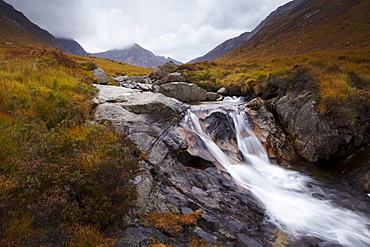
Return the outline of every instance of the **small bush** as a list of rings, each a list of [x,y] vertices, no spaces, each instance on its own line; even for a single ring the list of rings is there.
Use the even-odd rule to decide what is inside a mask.
[[[140,223],[146,226],[152,226],[164,232],[174,236],[184,231],[184,227],[191,227],[196,225],[198,220],[201,216],[197,213],[183,214],[183,215],[167,213],[162,213],[154,212],[149,214],[141,213],[137,213],[140,218]]]
[[[97,69],[98,67],[95,63],[91,62],[86,62],[88,63],[84,64],[86,66],[86,70],[90,70],[89,71]]]
[[[115,243],[113,239],[103,237],[97,227],[89,225],[85,226],[78,226],[72,231],[70,240],[68,242],[67,247],[89,247],[93,246],[100,247],[111,247],[115,246]]]

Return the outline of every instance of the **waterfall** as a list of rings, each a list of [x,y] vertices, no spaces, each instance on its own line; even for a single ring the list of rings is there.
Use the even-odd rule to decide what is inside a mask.
[[[266,152],[260,142],[253,133],[248,123],[248,118],[245,112],[237,106],[231,106],[229,103],[226,107],[217,105],[207,109],[207,111],[218,111],[226,115],[234,132],[238,150],[243,155],[237,160],[227,154],[204,128],[205,124],[200,116],[204,110],[205,106],[192,106],[184,120],[183,125],[196,135],[208,152],[232,177],[238,184],[248,189],[258,200],[268,216],[268,220],[290,236],[292,240],[302,237],[315,237],[322,240],[322,246],[337,244],[344,246],[370,246],[370,220],[366,215],[340,206],[328,199],[320,187],[320,183],[314,179],[297,171],[290,170],[274,165],[270,161]]]

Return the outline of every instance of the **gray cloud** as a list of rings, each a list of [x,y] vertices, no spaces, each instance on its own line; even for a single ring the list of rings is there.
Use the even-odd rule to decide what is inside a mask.
[[[246,31],[250,31],[271,12],[279,6],[289,1],[287,0],[185,0],[181,1],[169,0],[154,1],[150,0],[21,0],[4,0],[23,13],[32,21],[56,36],[76,39],[89,53],[121,48],[136,43],[158,55],[170,56],[184,62],[206,53],[225,40],[236,36]]]

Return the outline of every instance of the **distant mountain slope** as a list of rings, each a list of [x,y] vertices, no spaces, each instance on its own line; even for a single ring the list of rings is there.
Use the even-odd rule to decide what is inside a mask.
[[[135,44],[129,48],[118,50],[109,50],[105,52],[97,53],[91,53],[90,55],[92,56],[106,58],[127,63],[133,65],[149,68],[159,66],[169,61],[169,60],[164,57],[160,57],[155,55],[150,51],[143,48],[139,44]]]
[[[58,50],[65,51],[65,50],[58,42],[53,35],[33,23],[26,17],[20,12],[16,10],[10,5],[6,3],[2,0],[0,0],[0,44],[1,42],[3,47],[5,43],[7,45],[20,46],[47,47],[49,46]]]
[[[68,53],[81,56],[85,56],[88,55],[88,54],[78,42],[72,39],[58,38],[57,37],[57,41],[66,49]]]
[[[304,0],[296,0],[288,3],[284,5],[279,7],[274,11],[266,18],[251,32],[246,32],[237,37],[227,40],[219,45],[209,52],[203,56],[199,57],[188,62],[188,63],[192,63],[204,61],[211,61],[216,59],[235,49],[247,41],[256,34],[260,31],[267,27],[270,23],[283,16],[290,10]]]
[[[296,0],[279,8],[266,19],[267,24],[258,26],[252,33],[252,37],[243,44],[216,60],[221,62],[236,61],[242,61],[247,59],[266,58],[270,58],[282,56],[289,56],[308,53],[317,53],[333,51],[338,52],[349,52],[354,50],[358,51],[369,52],[370,36],[370,21],[369,17],[370,9],[370,1],[366,0],[333,0],[329,1],[323,0]]]
[[[232,38],[222,43],[203,56],[194,59],[186,63],[192,63],[206,61],[211,61],[216,59],[236,48],[243,43],[248,40],[250,36],[250,32],[246,32],[235,38]]]

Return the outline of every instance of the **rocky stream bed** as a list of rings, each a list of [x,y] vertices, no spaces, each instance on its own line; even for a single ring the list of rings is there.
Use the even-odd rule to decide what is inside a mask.
[[[97,120],[107,120],[116,130],[125,132],[146,157],[139,162],[140,168],[134,182],[137,188],[138,198],[135,207],[122,225],[122,231],[111,233],[120,239],[118,246],[148,246],[155,243],[161,243],[170,246],[187,246],[195,241],[203,246],[313,246],[332,243],[315,235],[305,234],[293,237],[271,219],[268,208],[254,195],[248,187],[243,186],[235,180],[220,162],[207,152],[207,148],[183,121],[192,106],[163,94],[122,87],[96,85],[100,92],[95,101],[95,116]],[[344,196],[353,209],[365,213],[369,210],[369,201],[364,190],[348,189],[353,187],[351,183],[347,190],[343,185],[343,179],[331,176],[312,165],[312,162],[329,157],[349,142],[358,143],[361,133],[350,133],[332,128],[318,117],[313,110],[314,102],[308,93],[299,95],[282,97],[269,103],[259,99],[239,104],[239,108],[247,113],[247,118],[254,133],[266,150],[272,163],[322,179],[326,176],[334,184],[346,192],[336,192],[340,198]],[[232,160],[240,160],[242,155],[236,144],[236,137],[228,115],[221,112],[207,111],[207,106],[198,106],[203,126],[211,137]],[[161,217],[172,215],[193,215],[196,219],[196,223],[181,225],[177,232],[143,220],[142,216],[151,213],[164,213]],[[369,180],[369,172],[363,166],[361,172],[351,169],[351,178],[356,178],[355,184],[361,184],[362,188],[368,188]],[[329,186],[323,185],[323,191],[337,190]],[[368,237],[358,243],[367,243]],[[333,200],[330,196],[324,200]],[[369,223],[365,217],[365,226]],[[339,246],[342,242],[333,243]],[[306,212],[302,205],[302,213]]]

